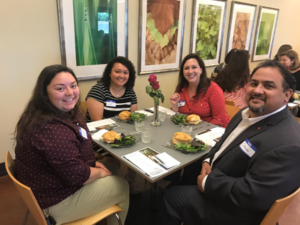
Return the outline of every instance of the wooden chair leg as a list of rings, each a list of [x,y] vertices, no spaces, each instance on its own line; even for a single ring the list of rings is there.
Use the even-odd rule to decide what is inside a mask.
[[[29,208],[27,211],[24,219],[22,225],[26,225],[28,218],[28,217],[30,213]]]
[[[119,215],[118,214],[118,213],[113,214],[115,215],[118,221],[118,224],[121,225],[122,225],[122,223]]]

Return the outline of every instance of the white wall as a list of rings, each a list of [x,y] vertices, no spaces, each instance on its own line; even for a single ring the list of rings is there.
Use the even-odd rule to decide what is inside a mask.
[[[46,65],[61,63],[60,52],[58,21],[56,1],[52,0],[43,1],[39,0],[32,0],[28,1],[20,0],[0,0],[0,75],[1,79],[0,86],[1,106],[0,123],[1,127],[0,132],[0,163],[4,161],[4,156],[7,149],[14,153],[14,144],[12,138],[12,134],[18,119],[30,97],[38,75]],[[280,9],[276,33],[273,48],[272,57],[276,54],[277,49],[283,44],[291,44],[296,51],[300,53],[300,31],[297,27],[297,22],[300,21],[300,0],[247,0],[249,1],[239,0],[241,2],[246,2]],[[138,69],[138,36],[139,0],[129,0],[128,9],[130,17],[128,19],[129,28],[128,35],[128,56]],[[168,108],[170,105],[168,99],[174,90],[177,80],[177,72],[157,74],[163,93],[166,97],[166,103],[162,104]],[[145,87],[148,83],[148,75],[137,75],[135,90],[137,94],[139,103],[139,108],[149,107],[153,105],[152,99],[145,92]],[[190,41],[192,12],[193,5],[192,0],[186,0],[185,24],[183,50],[183,57],[190,52]],[[223,44],[221,62],[224,59],[227,39],[227,34],[231,4],[231,0],[228,0],[226,16],[225,30]],[[82,81],[80,84],[82,98],[84,98],[95,81]],[[251,63],[252,70],[258,63]],[[207,68],[209,75],[213,68]],[[253,43],[252,44],[250,53],[252,53]]]

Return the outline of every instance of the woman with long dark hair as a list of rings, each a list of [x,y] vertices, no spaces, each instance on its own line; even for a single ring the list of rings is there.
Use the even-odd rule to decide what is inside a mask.
[[[129,189],[127,181],[119,176],[111,175],[119,172],[111,164],[105,166],[96,160],[92,148],[92,141],[85,121],[79,109],[80,95],[77,78],[70,68],[60,65],[52,65],[43,69],[38,78],[33,94],[20,119],[17,124],[15,132],[16,144],[15,152],[16,158],[17,180],[31,188],[40,206],[46,213],[50,213],[56,221],[57,225],[93,215],[115,204],[119,205],[124,211],[119,215],[124,223],[129,204]],[[116,218],[109,218],[109,224],[117,224]]]
[[[248,51],[244,50],[236,50],[232,55],[230,60],[225,68],[219,73],[215,79],[215,82],[222,88],[224,95],[225,100],[233,101],[235,106],[242,108],[247,106],[245,99],[246,88],[249,81],[250,72],[249,65],[249,55]]]
[[[181,64],[180,69],[178,83],[174,93],[170,98],[172,105],[172,111],[179,112],[185,114],[196,114],[200,116],[202,120],[224,127],[226,127],[230,119],[225,110],[225,103],[222,90],[216,83],[207,78],[205,66],[203,61],[197,54],[191,53],[184,58]]]

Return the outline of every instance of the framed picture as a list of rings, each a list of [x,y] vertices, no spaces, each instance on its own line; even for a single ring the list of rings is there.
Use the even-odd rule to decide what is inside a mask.
[[[255,5],[244,3],[233,1],[232,3],[230,23],[229,33],[228,34],[227,53],[233,48],[250,51],[251,40],[252,36],[257,6]]]
[[[179,70],[181,60],[183,39],[184,24],[185,14],[184,16],[185,8],[185,0],[140,0],[139,48],[140,55],[139,58],[139,74],[146,74]]]
[[[257,25],[255,44],[254,47],[252,61],[257,61],[262,60],[269,59],[271,58],[271,54],[276,28],[278,18],[279,10],[280,9],[276,9],[264,7],[260,7],[259,17]]]
[[[216,1],[208,0],[194,0],[194,9],[192,23],[191,48],[191,52],[198,54],[204,61],[206,66],[212,66],[217,65],[220,61],[220,56],[222,45],[223,32],[224,28],[225,20],[225,15],[227,2],[222,0],[214,0]]]
[[[80,0],[57,0],[58,8],[61,46],[62,59],[62,63],[74,70],[76,75],[79,80],[96,79],[101,77],[106,66],[109,61],[117,56],[127,56],[127,0],[122,1],[116,0]]]

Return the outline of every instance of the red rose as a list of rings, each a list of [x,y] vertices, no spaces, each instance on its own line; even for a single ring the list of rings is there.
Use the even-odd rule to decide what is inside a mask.
[[[156,75],[152,74],[149,76],[149,77],[148,81],[152,83],[156,81],[157,79]]]
[[[159,87],[159,82],[158,81],[154,81],[153,83],[152,81],[152,86],[154,90],[155,90],[159,89],[160,85]]]

